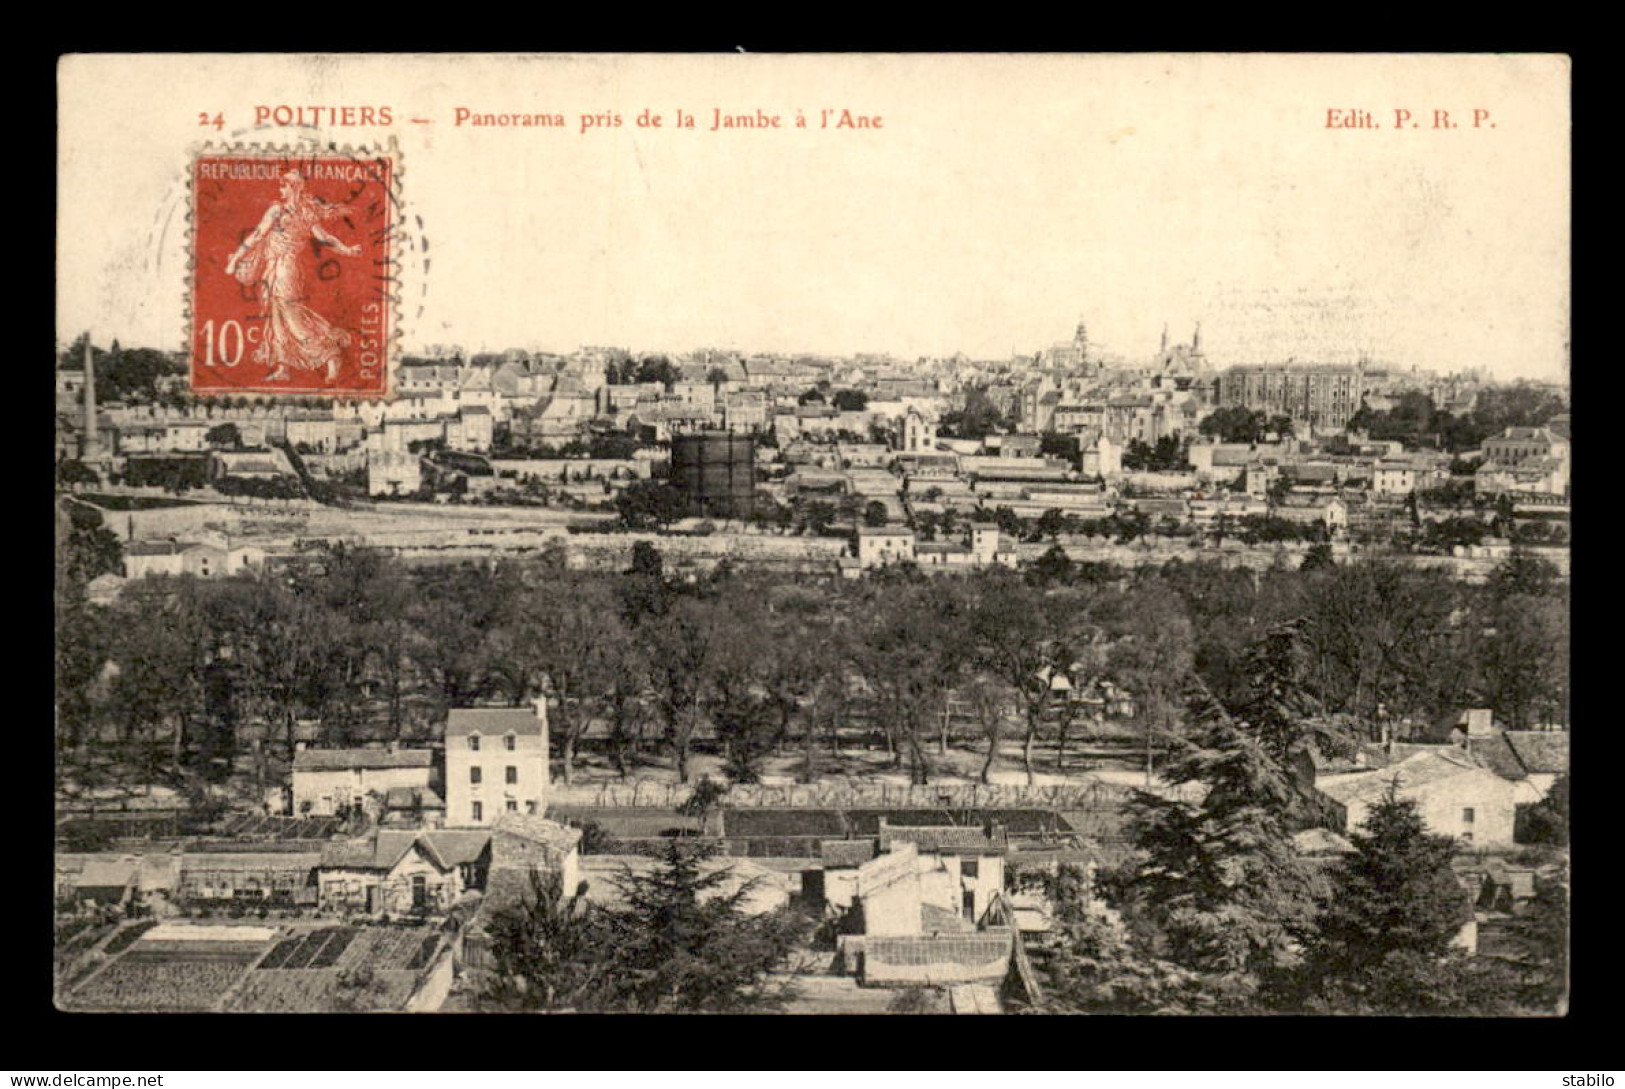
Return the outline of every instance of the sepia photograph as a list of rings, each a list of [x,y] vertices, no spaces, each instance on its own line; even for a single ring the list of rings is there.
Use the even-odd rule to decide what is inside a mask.
[[[541,1013],[1559,1018],[1569,1007],[1571,60],[1554,54],[737,54],[70,54],[57,61],[53,1007],[75,1013]]]

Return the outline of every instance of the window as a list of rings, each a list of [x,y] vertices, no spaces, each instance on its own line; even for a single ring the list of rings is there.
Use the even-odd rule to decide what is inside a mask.
[[[505,747],[507,751],[516,751],[516,736],[512,734],[507,734],[504,739],[505,743]]]
[[[471,808],[472,814],[472,820],[477,823],[482,821],[483,817],[483,807],[481,802],[474,801]]]
[[[509,799],[506,803],[506,811],[518,813],[518,805],[517,801],[513,799]]]
[[[470,766],[470,783],[476,785],[481,783],[482,779],[482,771],[481,766]]]
[[[480,739],[478,735],[470,735],[468,739],[468,746],[471,751],[479,751],[480,747]]]
[[[537,803],[533,800],[526,800],[526,812],[530,815],[535,815],[537,810]]]
[[[1473,808],[1464,808],[1462,820],[1465,825],[1473,825],[1475,818],[1475,812]]]
[[[506,767],[505,772],[505,783],[509,785],[516,785],[518,782],[518,770],[516,766],[511,765]]]
[[[979,859],[971,858],[966,858],[961,861],[961,873],[963,877],[974,878],[979,877]]]

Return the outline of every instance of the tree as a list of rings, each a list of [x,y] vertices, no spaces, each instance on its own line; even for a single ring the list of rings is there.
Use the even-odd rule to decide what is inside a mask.
[[[1191,623],[1180,598],[1160,582],[1146,582],[1137,586],[1131,602],[1122,602],[1124,612],[1113,632],[1119,636],[1108,652],[1108,672],[1134,696],[1136,714],[1143,728],[1146,741],[1146,777],[1150,785],[1156,743],[1173,727],[1193,659],[1194,641]]]
[[[1310,545],[1300,566],[1300,570],[1307,572],[1336,566],[1330,543],[1318,542]]]
[[[497,656],[499,662],[522,671],[514,678],[516,704],[539,691],[537,680],[542,680],[553,705],[552,728],[562,741],[560,752],[563,783],[571,783],[580,739],[600,708],[601,695],[612,688],[616,677],[627,669],[636,649],[609,587],[602,579],[565,576],[526,589],[510,632],[513,643]]]
[[[1566,717],[1568,658],[1568,609],[1560,597],[1514,595],[1491,603],[1485,615],[1490,627],[1477,646],[1481,693],[1495,714],[1514,729],[1521,729]]]
[[[657,481],[637,481],[620,491],[615,500],[616,509],[623,527],[634,530],[666,527],[683,516],[685,505],[683,497],[671,484]]]
[[[56,467],[56,480],[59,485],[70,486],[81,484],[95,485],[100,482],[100,478],[96,472],[77,459],[69,458],[58,463]]]
[[[123,546],[117,535],[103,525],[100,515],[76,503],[70,505],[67,526],[59,526],[57,557],[57,571],[59,578],[68,580],[80,587],[103,574],[120,572],[123,565]]]
[[[888,519],[888,511],[886,505],[878,500],[869,500],[864,508],[863,515],[864,524],[869,527],[876,528],[886,526]]]
[[[833,404],[838,410],[846,412],[861,412],[867,409],[868,397],[862,390],[854,389],[842,389],[835,392]]]
[[[571,895],[566,895],[558,871],[529,871],[529,895],[494,913],[487,927],[491,967],[481,986],[480,1003],[483,1007],[518,1012],[591,1008],[604,975],[600,931],[585,899],[588,884],[582,881]]]
[[[1019,697],[994,675],[978,675],[961,688],[959,695],[968,705],[987,742],[987,749],[978,778],[982,784],[991,784],[991,772],[998,755],[1000,743],[1010,725],[1011,711],[1019,702]]]
[[[1465,589],[1440,572],[1408,570],[1391,563],[1357,562],[1315,572],[1311,584],[1282,584],[1281,591],[1297,600],[1288,607],[1305,617],[1303,632],[1310,662],[1309,687],[1329,713],[1344,713],[1374,722],[1380,704],[1396,715],[1430,716],[1468,700],[1473,671],[1459,622]]]
[[[692,739],[700,723],[706,700],[711,696],[717,659],[725,639],[734,636],[713,603],[686,596],[677,599],[663,615],[646,620],[637,630],[654,697],[681,783],[688,783],[688,762]]]
[[[1565,774],[1557,777],[1545,797],[1522,811],[1523,827],[1520,841],[1529,843],[1567,846],[1569,841],[1569,777]]]
[[[1348,835],[1356,850],[1333,871],[1331,893],[1319,920],[1317,934],[1306,943],[1304,977],[1309,991],[1335,1007],[1373,1008],[1391,1013],[1418,1012],[1414,1004],[1447,959],[1458,931],[1472,917],[1470,901],[1449,865],[1456,848],[1451,837],[1429,834],[1415,802],[1399,795],[1397,780],[1368,814],[1363,826]]]
[[[1268,428],[1264,413],[1247,409],[1242,406],[1228,406],[1217,409],[1204,418],[1199,426],[1199,431],[1202,435],[1216,438],[1225,443],[1255,443],[1263,441]]]
[[[1094,909],[1094,896],[1085,872],[1066,864],[1044,883],[1054,909],[1055,929],[1053,945],[1042,965],[1043,1013],[1172,1014],[1235,1013],[1235,1007],[1225,1008],[1226,988],[1214,985],[1210,978],[1146,951],[1126,926],[1105,912]]]
[[[861,676],[873,698],[875,716],[882,725],[896,765],[901,765],[905,748],[910,756],[911,781],[919,785],[929,781],[930,769],[922,743],[938,720],[962,657],[948,639],[964,622],[949,612],[951,591],[942,584],[923,584],[901,580],[871,579],[862,584],[862,597],[854,605],[856,619],[854,636],[847,645],[852,668]]]
[[[983,438],[997,430],[1007,422],[984,388],[973,388],[967,392],[964,407],[944,413],[940,421],[939,429],[944,435],[969,439]]]
[[[1117,875],[1112,882],[1127,912],[1154,931],[1153,950],[1182,968],[1218,977],[1245,993],[1289,963],[1296,947],[1313,933],[1316,906],[1312,876],[1291,842],[1287,820],[1295,791],[1288,771],[1275,761],[1254,733],[1235,721],[1200,688],[1190,693],[1190,707],[1201,728],[1196,739],[1183,742],[1161,777],[1171,785],[1200,784],[1207,789],[1201,803],[1137,791],[1130,805],[1132,836],[1143,857],[1130,873]]]
[[[644,874],[628,871],[616,879],[626,906],[602,911],[605,937],[600,947],[609,987],[592,1008],[633,1012],[759,1012],[781,1009],[795,994],[789,977],[777,974],[811,930],[811,921],[786,907],[754,916],[746,909],[754,884],[739,881],[728,868],[707,866],[715,848],[672,839],[654,869]]]
[[[1074,659],[1074,648],[1084,617],[1085,599],[1076,591],[1035,589],[1007,571],[989,571],[979,576],[969,620],[976,665],[999,679],[1006,691],[1016,696],[1025,727],[1023,762],[1029,786],[1036,781],[1033,755],[1037,738],[1049,714],[1053,696],[1052,681],[1069,673]]]
[[[1486,583],[1486,587],[1493,601],[1504,601],[1516,596],[1543,597],[1557,593],[1560,576],[1558,569],[1551,562],[1521,549],[1514,549],[1511,555],[1492,571]]]
[[[714,780],[708,775],[703,775],[695,785],[686,799],[675,808],[679,815],[702,821],[702,826],[721,809],[728,793],[729,787]]]
[[[769,617],[758,588],[734,585],[724,590],[717,604],[718,612],[726,617],[735,634],[721,639],[714,655],[707,705],[708,714],[724,747],[726,773],[735,784],[759,782],[761,765],[775,741],[777,714],[768,693],[769,650],[758,643],[756,636],[768,636]]]
[[[827,535],[835,523],[838,512],[834,504],[821,500],[809,500],[804,503],[801,510],[801,517],[803,529],[817,535]]]
[[[1566,873],[1536,879],[1536,895],[1514,925],[1514,933],[1519,946],[1513,960],[1524,976],[1520,997],[1524,1005],[1542,1012],[1565,1013],[1567,1004],[1570,905]]]
[[[240,430],[235,422],[225,422],[210,428],[205,435],[205,441],[212,446],[239,449],[243,446],[243,438]]]
[[[1327,755],[1345,755],[1352,750],[1354,738],[1323,721],[1324,709],[1309,689],[1308,679],[1313,659],[1304,634],[1306,623],[1302,618],[1294,618],[1271,628],[1247,650],[1243,668],[1249,680],[1246,689],[1233,711],[1249,726],[1276,765],[1288,767],[1296,757],[1314,745]]]

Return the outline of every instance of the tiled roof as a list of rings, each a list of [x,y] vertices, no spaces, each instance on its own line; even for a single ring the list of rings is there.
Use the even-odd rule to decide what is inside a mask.
[[[494,826],[495,830],[552,847],[564,854],[578,847],[583,834],[580,829],[567,827],[541,816],[508,812],[502,814]]]
[[[815,836],[830,839],[844,837],[847,832],[847,825],[838,809],[815,809],[751,807],[728,807],[722,813],[723,835],[732,837]]]
[[[865,838],[857,840],[825,840],[820,843],[820,854],[823,865],[826,869],[837,868],[855,868],[874,858],[877,850],[874,840]]]
[[[1503,736],[1519,760],[1529,773],[1567,773],[1569,766],[1569,735],[1567,731],[1507,731]]]
[[[482,708],[478,709],[452,709],[449,714],[446,729],[446,736],[464,736],[476,733],[486,736],[496,736],[510,733],[528,735],[540,735],[542,728],[542,723],[533,710],[526,708]]]
[[[1487,738],[1468,738],[1467,751],[1484,766],[1504,779],[1519,780],[1526,778],[1527,772],[1503,732]]]
[[[889,850],[893,842],[913,842],[921,853],[960,853],[1003,854],[1008,848],[1007,838],[1001,829],[996,838],[988,835],[983,829],[957,826],[913,827],[894,827],[887,824],[880,829],[880,847],[883,852]]]
[[[127,556],[148,556],[177,555],[186,551],[191,545],[172,541],[141,541],[130,544],[125,550]]]
[[[917,852],[911,844],[905,844],[903,849],[880,855],[861,865],[857,872],[857,894],[861,897],[868,896],[916,875],[917,871]]]
[[[366,869],[388,870],[393,868],[420,839],[420,832],[401,830],[378,830],[371,839],[344,841],[331,844],[321,852],[320,864],[325,868]],[[425,853],[443,868],[448,868],[430,843],[425,842]]]
[[[473,863],[486,853],[491,841],[491,833],[481,830],[436,830],[422,833],[422,837],[430,843],[441,859],[449,866]]]
[[[1316,785],[1319,790],[1335,800],[1346,804],[1352,801],[1374,802],[1383,796],[1397,775],[1401,793],[1432,782],[1469,772],[1486,770],[1461,750],[1440,748],[1437,752],[1420,753],[1381,770],[1328,777]]]
[[[293,766],[295,771],[344,770],[354,769],[427,768],[432,764],[433,753],[426,749],[401,749],[393,751],[385,749],[307,749],[295,754]]]

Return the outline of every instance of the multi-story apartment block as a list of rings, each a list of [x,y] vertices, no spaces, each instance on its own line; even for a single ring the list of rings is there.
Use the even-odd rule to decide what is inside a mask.
[[[543,816],[549,779],[547,720],[545,699],[536,700],[533,709],[455,709],[450,712],[445,733],[447,826],[452,827],[493,825],[504,812]]]
[[[1341,429],[1359,409],[1364,391],[1364,367],[1357,365],[1319,366],[1286,364],[1278,365],[1231,367],[1220,376],[1219,402],[1224,407],[1239,406],[1273,415],[1286,415],[1294,421],[1322,429]]]

